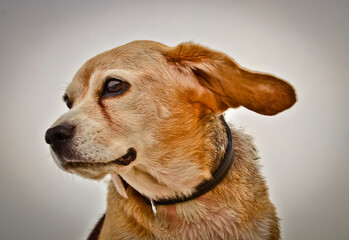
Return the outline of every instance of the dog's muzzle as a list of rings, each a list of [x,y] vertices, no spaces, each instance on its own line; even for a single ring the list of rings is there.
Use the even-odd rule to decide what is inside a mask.
[[[116,159],[112,160],[108,162],[89,162],[79,158],[81,157],[78,152],[72,148],[71,144],[76,130],[75,126],[68,123],[62,123],[47,130],[45,135],[45,139],[46,143],[50,145],[52,149],[60,161],[66,165],[73,166],[77,165],[80,166],[84,163],[88,165],[89,164],[93,164],[96,166],[101,165],[99,166],[104,166],[115,163],[119,165],[126,166],[135,160],[137,156],[136,150],[132,147],[127,150],[126,154]],[[65,159],[75,159],[66,161]]]

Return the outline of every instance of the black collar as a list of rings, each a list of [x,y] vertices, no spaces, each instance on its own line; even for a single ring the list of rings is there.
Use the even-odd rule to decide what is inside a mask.
[[[211,190],[216,186],[222,181],[229,171],[232,165],[234,160],[233,141],[231,131],[229,127],[225,121],[223,115],[221,115],[220,118],[224,125],[228,139],[227,149],[224,157],[220,164],[217,168],[212,175],[212,179],[203,182],[197,186],[191,195],[185,197],[170,199],[163,199],[153,200],[153,204],[158,205],[167,205],[180,203],[194,199],[206,193]],[[151,205],[151,200],[141,194],[140,194],[147,204]]]

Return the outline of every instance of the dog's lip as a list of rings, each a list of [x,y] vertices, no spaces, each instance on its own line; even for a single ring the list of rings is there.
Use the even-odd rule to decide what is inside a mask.
[[[63,167],[69,168],[84,167],[101,167],[110,166],[114,164],[123,165],[121,166],[126,166],[128,165],[136,159],[137,155],[137,153],[135,149],[133,148],[129,148],[126,154],[114,160],[106,162],[99,162],[79,161],[67,161],[63,163]]]
[[[119,158],[112,161],[113,162],[121,165],[126,166],[128,165],[136,159],[137,155],[137,153],[135,149],[133,148],[129,148],[126,154]]]

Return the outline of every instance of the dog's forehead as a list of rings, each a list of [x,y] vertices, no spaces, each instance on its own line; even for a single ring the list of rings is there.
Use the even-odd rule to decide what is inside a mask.
[[[99,54],[87,61],[78,71],[69,85],[66,92],[72,98],[77,95],[81,95],[88,85],[92,75],[97,71],[101,72],[113,69],[132,70],[149,69],[154,62],[157,62],[162,57],[161,52],[167,46],[157,42],[142,40],[144,41],[134,41]]]

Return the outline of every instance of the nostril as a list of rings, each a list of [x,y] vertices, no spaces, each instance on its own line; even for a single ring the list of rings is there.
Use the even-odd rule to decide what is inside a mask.
[[[72,137],[74,132],[75,126],[67,123],[63,123],[47,130],[45,136],[45,142],[53,146],[68,139]]]
[[[52,143],[50,139],[50,137],[49,139],[47,132],[49,131],[47,131],[45,135],[45,140],[47,144],[52,144]]]

